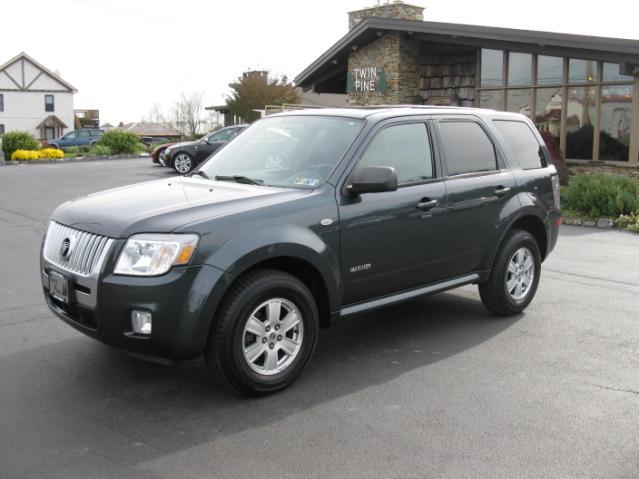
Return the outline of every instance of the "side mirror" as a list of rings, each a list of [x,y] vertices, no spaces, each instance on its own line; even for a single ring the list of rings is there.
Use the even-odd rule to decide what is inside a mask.
[[[369,193],[393,191],[397,190],[398,184],[397,174],[393,167],[375,166],[369,166],[355,172],[350,178],[347,188],[348,192],[354,195],[365,193]]]

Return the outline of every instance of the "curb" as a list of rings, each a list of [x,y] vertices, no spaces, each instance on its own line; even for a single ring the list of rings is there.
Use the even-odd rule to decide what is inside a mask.
[[[562,224],[568,225],[589,227],[593,228],[610,229],[618,229],[614,222],[611,218],[601,218],[595,219],[576,217],[566,217],[562,216]]]
[[[59,163],[82,162],[112,160],[121,160],[141,158],[150,158],[150,155],[118,155],[104,156],[82,157],[75,157],[59,159],[24,160],[13,160],[2,162],[0,162],[0,166],[19,165],[33,165],[42,164]]]

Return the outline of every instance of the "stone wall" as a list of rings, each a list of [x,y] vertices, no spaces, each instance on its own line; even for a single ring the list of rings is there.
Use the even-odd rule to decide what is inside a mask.
[[[599,164],[594,164],[585,162],[581,163],[569,162],[568,164],[569,174],[572,176],[576,174],[615,174],[631,176],[639,179],[639,166],[619,166]]]
[[[364,19],[368,17],[374,17],[410,20],[423,21],[423,14],[424,8],[422,7],[406,4],[399,1],[394,1],[391,3],[354,11],[348,13],[349,25],[349,30],[351,30]]]
[[[384,93],[380,91],[354,91],[350,87],[348,97],[348,105],[355,106],[394,104],[444,104],[463,106],[474,106],[476,69],[476,49],[424,42],[415,39],[413,35],[397,32],[389,32],[362,48],[354,51],[349,56],[349,83],[352,87],[356,69],[377,68],[378,72],[383,71],[386,89]]]

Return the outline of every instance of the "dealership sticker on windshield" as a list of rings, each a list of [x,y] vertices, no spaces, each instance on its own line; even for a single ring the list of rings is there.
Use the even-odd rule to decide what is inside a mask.
[[[294,182],[293,183],[297,185],[312,186],[317,186],[320,184],[320,180],[316,178],[295,178]]]

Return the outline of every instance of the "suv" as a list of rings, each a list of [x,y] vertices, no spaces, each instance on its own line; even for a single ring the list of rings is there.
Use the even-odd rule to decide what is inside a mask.
[[[52,140],[47,143],[53,148],[65,148],[78,146],[93,145],[97,142],[104,133],[104,130],[92,128],[94,129],[79,129],[68,133],[57,139]]]
[[[162,166],[170,166],[178,173],[183,175],[188,173],[220,148],[237,136],[240,132],[244,130],[248,125],[241,124],[223,128],[217,131],[209,133],[198,140],[171,144],[160,154],[158,154],[159,161]]]
[[[209,366],[239,392],[265,394],[288,386],[308,364],[316,345],[319,329],[348,316],[468,284],[478,284],[483,305],[499,316],[520,314],[535,297],[541,264],[556,244],[560,220],[558,175],[538,132],[529,119],[519,114],[475,109],[386,107],[375,109],[329,109],[281,113],[256,122],[190,175],[136,184],[67,202],[56,209],[43,241],[41,271],[45,298],[52,311],[71,326],[101,341],[139,356],[168,359],[191,358],[204,354]]]

